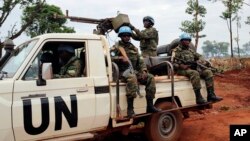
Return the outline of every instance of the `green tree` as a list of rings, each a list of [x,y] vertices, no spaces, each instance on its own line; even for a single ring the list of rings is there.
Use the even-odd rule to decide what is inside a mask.
[[[250,55],[250,41],[244,44],[243,45],[243,51],[247,54],[245,55]]]
[[[228,51],[229,43],[225,42],[218,42],[220,43],[216,43],[218,44],[218,49],[217,47],[218,54],[217,55],[221,57],[226,56],[228,56]]]
[[[233,50],[234,53],[239,53],[240,56],[245,56],[246,55],[245,51],[244,53],[242,48],[234,47]]]
[[[5,22],[8,18],[13,10],[13,9],[18,7],[22,9],[30,5],[34,5],[35,8],[36,6],[34,13],[33,12],[29,18],[28,16],[27,22],[23,23],[19,30],[18,30],[15,22],[13,25],[12,24],[8,32],[8,38],[13,39],[14,39],[20,36],[25,30],[32,22],[35,17],[34,16],[35,13],[39,13],[42,8],[43,4],[46,1],[44,0],[2,0],[4,1],[0,1],[0,31],[2,31],[1,29]],[[0,48],[0,58],[2,55],[2,49]],[[0,39],[0,46],[1,48],[2,47],[2,43]],[[3,34],[2,32],[1,34]]]
[[[208,40],[204,42],[202,47],[203,53],[206,58],[213,57],[221,57],[226,56],[228,55],[228,51],[229,43],[223,42],[221,42],[211,41]]]
[[[208,41],[203,42],[202,51],[203,51],[203,55],[207,58],[211,56],[212,56],[212,54],[214,47],[213,43],[211,41],[207,40]]]
[[[232,28],[232,23],[236,18],[237,20],[238,13],[241,8],[243,4],[243,0],[229,0],[227,1],[222,1],[222,2],[225,6],[227,9],[223,12],[222,13],[221,18],[227,21],[227,23],[230,35],[230,43],[231,53],[231,57],[234,57],[233,49],[233,45]]]
[[[197,50],[199,38],[205,37],[205,35],[199,35],[199,32],[203,30],[205,26],[205,22],[198,18],[203,17],[205,17],[206,12],[206,8],[204,6],[200,5],[198,0],[190,0],[186,3],[188,4],[188,8],[186,9],[186,13],[190,14],[191,15],[194,17],[192,21],[184,20],[181,24],[182,27],[180,29],[185,32],[192,34],[192,35],[195,39],[195,49]]]
[[[245,23],[250,25],[250,15],[248,18],[247,16],[247,21],[245,21]]]
[[[240,41],[239,32],[239,28],[241,28],[241,23],[240,22],[241,18],[238,14],[237,12],[236,14],[236,18],[235,16],[236,20],[236,25],[237,31],[236,29],[237,36],[234,38],[237,44],[237,49],[238,57],[240,57],[240,53],[241,55],[240,50],[239,39]]]
[[[52,5],[44,4],[43,9],[42,9],[39,14],[38,12],[32,23],[25,31],[27,35],[32,37],[46,33],[71,33],[75,32],[74,28],[68,27],[64,25],[66,22],[67,21],[66,18],[59,18],[55,19],[54,16],[54,14],[60,15],[64,15],[63,14],[60,8],[54,5]],[[31,15],[36,9],[36,7],[34,6],[29,6],[31,7],[26,7],[23,12],[22,20],[24,23],[27,22],[27,21]]]
[[[245,25],[246,24],[250,25],[250,15],[248,18],[247,16],[247,21],[245,21]],[[249,31],[249,33],[250,33],[250,32]]]

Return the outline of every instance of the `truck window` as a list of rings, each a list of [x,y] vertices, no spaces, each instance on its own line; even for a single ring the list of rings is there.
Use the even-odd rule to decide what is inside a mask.
[[[38,76],[39,64],[44,63],[52,63],[53,79],[67,78],[72,77],[81,77],[86,76],[85,57],[85,43],[83,42],[72,43],[70,42],[47,42],[43,47],[42,49],[29,67],[23,78],[23,80],[34,80],[38,78]],[[63,58],[66,53],[60,54],[61,52],[59,51],[65,51],[65,50],[58,49],[61,47],[67,51],[68,51],[68,48],[73,50],[69,50],[70,57],[66,60],[68,62],[64,62]],[[73,73],[76,73],[80,75],[76,75]]]
[[[30,53],[31,50],[35,45],[37,41],[38,40],[31,40],[33,41],[29,41],[21,45],[15,49],[15,51],[11,57],[4,66],[3,65],[2,71],[7,72],[7,73],[6,77],[11,78],[15,75],[15,74],[26,58]]]
[[[24,80],[34,80],[38,78],[38,68],[39,70],[38,63],[38,57],[36,57],[36,58],[31,65],[26,73],[24,77]]]

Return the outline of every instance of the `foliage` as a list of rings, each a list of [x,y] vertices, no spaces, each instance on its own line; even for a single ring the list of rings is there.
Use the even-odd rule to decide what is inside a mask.
[[[21,10],[22,9],[27,7],[31,5],[34,5],[36,7],[36,11],[32,14],[36,13],[39,13],[45,0],[5,0],[0,2],[0,29],[4,23],[15,7],[19,6]],[[12,26],[9,31],[9,35],[8,35],[10,39],[14,39],[21,35],[21,34],[32,22],[34,18],[34,16],[32,15],[27,19],[27,22],[22,24],[21,28],[19,29],[16,28],[16,23],[13,25]]]
[[[203,20],[194,21],[190,21],[186,20],[181,23],[182,24],[182,28],[179,28],[183,31],[189,33],[191,33],[194,38],[195,36],[195,34],[193,33],[199,32],[203,30],[205,26],[205,22],[201,21]],[[199,38],[201,37],[205,37],[204,34],[203,36],[199,36]]]
[[[249,25],[250,25],[250,15],[248,18],[247,16],[247,21],[244,22]]]
[[[199,16],[201,17],[205,17],[206,12],[206,8],[204,6],[200,5],[198,0],[190,0],[186,3],[188,4],[188,8],[186,9],[186,13],[192,15],[194,17],[192,21],[184,20],[181,24],[182,27],[180,29],[185,32],[192,34],[192,35],[195,39],[195,47],[197,50],[198,43],[198,39],[202,37],[205,37],[205,35],[199,35],[199,32],[203,30],[205,26],[205,22],[200,19],[199,20]]]
[[[35,5],[36,7],[36,14],[37,12],[38,14],[42,7],[42,4],[46,1],[44,0],[1,0],[0,3],[0,31],[2,31],[1,29],[7,19],[15,7],[16,8],[18,5],[20,9],[22,9],[30,5]],[[16,23],[12,23],[14,24],[9,26],[11,26],[8,32],[8,38],[13,39],[14,39],[21,35],[24,31],[32,22],[34,18],[34,16],[31,16],[27,21],[27,23],[23,23],[21,27],[19,28],[20,29],[16,28]],[[0,58],[2,55],[2,46],[3,42],[0,39]],[[0,34],[3,35],[3,33]]]
[[[243,46],[243,50],[245,54],[246,55],[250,55],[250,40],[249,42],[244,44]],[[244,55],[244,54],[243,53],[243,55]]]
[[[59,7],[52,5],[44,4],[43,9],[39,12],[41,13],[37,13],[32,23],[26,30],[27,35],[32,37],[46,33],[70,33],[75,32],[73,28],[67,27],[63,25],[66,23],[66,19],[64,18],[60,18],[56,19],[54,18],[54,14],[63,15],[63,14]],[[36,7],[34,6],[29,6],[31,7],[26,7],[23,12],[22,21],[25,23],[34,12]]]
[[[245,50],[241,48],[234,47],[233,50],[234,53],[237,54],[239,54],[237,55],[242,57],[243,56],[247,56],[248,55],[246,51],[245,53]]]
[[[223,13],[222,11],[222,15],[220,17],[225,20],[230,19],[228,18],[232,18],[233,22],[236,18],[236,15],[241,8],[243,4],[243,1],[245,0],[229,0],[227,1],[222,1],[222,2],[227,8]]]
[[[204,42],[202,47],[203,53],[203,54],[206,58],[211,57],[221,57],[228,56],[228,51],[229,43],[223,42],[221,42],[211,41],[208,40]]]
[[[247,16],[247,21],[245,21],[245,23],[250,25],[250,15],[248,18]]]
[[[228,0],[226,1],[222,1],[222,2],[226,8],[226,9],[222,14],[220,17],[225,20],[227,21],[227,23],[230,35],[230,43],[231,53],[231,57],[234,57],[233,52],[234,54],[233,47],[233,40],[232,33],[233,35],[232,30],[232,22],[237,19],[239,18],[238,13],[241,8],[243,4],[244,0]],[[237,37],[239,41],[239,36],[237,36]],[[237,23],[237,27],[238,29],[238,25]]]

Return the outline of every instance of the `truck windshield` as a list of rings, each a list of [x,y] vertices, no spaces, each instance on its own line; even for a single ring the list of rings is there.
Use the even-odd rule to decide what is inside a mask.
[[[31,50],[35,45],[37,41],[38,40],[31,40],[33,41],[29,41],[23,44],[16,48],[13,54],[10,58],[2,68],[1,72],[5,72],[5,76],[2,77],[5,77],[12,78],[14,76],[18,69],[24,61],[27,56],[30,52]]]

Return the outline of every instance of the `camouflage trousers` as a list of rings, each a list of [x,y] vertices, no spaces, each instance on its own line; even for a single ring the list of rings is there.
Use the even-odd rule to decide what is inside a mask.
[[[141,56],[142,54],[143,58],[149,57],[153,57],[157,56],[157,54],[156,50],[142,50]]]
[[[213,78],[213,74],[211,70],[207,69],[205,69],[200,72],[199,72],[195,70],[189,69],[187,70],[178,70],[177,73],[178,74],[186,76],[189,78],[192,84],[194,90],[196,90],[201,89],[201,85],[200,80],[201,78],[205,80],[206,85],[207,89],[209,87],[213,87],[214,85]]]
[[[126,78],[124,76],[123,79],[126,83],[126,96],[129,98],[136,98],[137,96],[138,87],[138,83],[144,85],[145,85],[146,97],[146,98],[153,99],[155,96],[156,91],[155,80],[153,75],[148,73],[147,76],[147,78],[145,80],[140,78],[141,77],[137,77],[141,75],[139,74],[137,74],[137,76],[133,74],[129,74]]]

